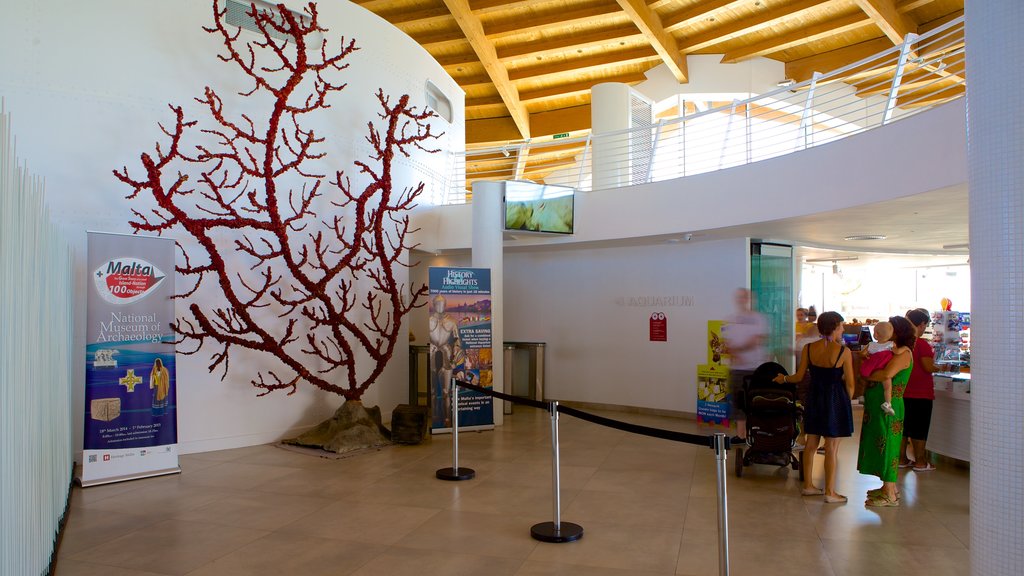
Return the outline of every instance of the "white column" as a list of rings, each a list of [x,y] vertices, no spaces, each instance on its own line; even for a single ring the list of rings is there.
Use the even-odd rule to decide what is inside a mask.
[[[493,390],[504,393],[504,377],[503,303],[503,207],[502,198],[504,187],[503,182],[489,182],[479,181],[472,184],[472,250],[471,263],[472,267],[487,268],[491,269],[491,322],[492,328]],[[494,411],[494,423],[500,426],[503,422],[503,401],[495,401],[493,405]]]
[[[630,183],[629,135],[626,131],[631,128],[630,85],[619,83],[600,83],[592,87],[591,105],[592,125],[592,190],[622,187]]]
[[[1024,445],[1024,324],[1024,114],[1024,77],[1018,64],[1024,60],[1024,3],[1019,0],[966,1],[968,152],[972,300],[971,473],[971,573],[980,576],[1018,576],[1024,573],[1024,460],[1020,454]]]

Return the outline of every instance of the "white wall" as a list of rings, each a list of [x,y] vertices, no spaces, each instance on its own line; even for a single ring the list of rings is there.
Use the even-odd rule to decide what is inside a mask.
[[[505,255],[505,340],[546,342],[545,396],[555,399],[660,409],[696,413],[696,365],[706,363],[707,320],[721,319],[733,312],[732,296],[735,288],[746,285],[749,258],[746,238],[700,243],[546,251],[512,252]],[[668,342],[649,341],[649,317],[656,311],[667,315]]]
[[[696,413],[696,365],[706,363],[707,320],[722,319],[733,312],[733,289],[747,284],[749,260],[746,238],[721,241],[606,248],[581,248],[569,250],[508,250],[504,256],[504,341],[545,342],[545,397],[555,399]],[[427,266],[468,265],[468,254],[434,256],[420,253],[422,263],[413,269],[413,278],[425,281]],[[668,342],[649,341],[649,318],[654,311],[667,314]],[[426,338],[426,312],[421,312],[411,325],[422,344]]]
[[[184,106],[187,115],[198,116],[201,109],[193,99],[209,84],[225,98],[251,85],[217,57],[220,41],[201,29],[212,21],[211,1],[142,2],[106,0],[88,2],[40,1],[6,4],[0,26],[0,95],[18,119],[18,152],[35,172],[46,177],[52,215],[76,248],[77,292],[85,293],[84,249],[86,229],[130,233],[127,223],[133,205],[123,198],[130,191],[113,178],[111,171],[126,166],[138,174],[139,154],[163,139],[156,124],[170,122],[169,102]],[[412,39],[368,11],[348,2],[322,2],[319,6],[321,21],[336,44],[342,36],[355,39],[360,49],[347,59],[351,67],[343,73],[348,86],[333,102],[331,110],[313,121],[319,135],[328,137],[326,168],[354,173],[353,158],[362,158],[370,148],[364,139],[367,121],[376,119],[378,87],[394,97],[408,92],[414,105],[423,106],[425,81],[430,80],[450,98],[455,115],[451,125],[439,120],[434,129],[445,134],[435,145],[446,152],[431,156],[414,152],[412,160],[400,159],[393,174],[397,188],[445,171],[449,154],[464,147],[464,94],[443,69]],[[225,382],[207,372],[208,356],[202,353],[178,358],[179,437],[183,453],[269,442],[312,425],[339,405],[340,398],[303,387],[291,398],[279,392],[260,399],[248,383],[251,373],[233,372]],[[402,341],[388,370],[363,398],[367,405],[379,404],[386,414],[407,395],[407,348]],[[84,352],[76,367],[75,413],[76,445],[81,448]],[[75,302],[76,347],[84,348],[84,299]],[[239,357],[232,360],[237,368],[255,360]],[[293,10],[300,11],[305,3],[286,1]]]

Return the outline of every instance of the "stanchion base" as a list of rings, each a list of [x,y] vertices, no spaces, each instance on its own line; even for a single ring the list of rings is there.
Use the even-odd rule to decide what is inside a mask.
[[[469,468],[459,467],[457,469],[450,467],[439,469],[435,472],[438,479],[452,481],[461,481],[471,479],[475,477],[475,471]]]
[[[554,543],[572,542],[580,539],[583,535],[583,528],[577,524],[561,521],[557,530],[553,522],[542,522],[531,527],[531,535],[534,539],[545,542]]]

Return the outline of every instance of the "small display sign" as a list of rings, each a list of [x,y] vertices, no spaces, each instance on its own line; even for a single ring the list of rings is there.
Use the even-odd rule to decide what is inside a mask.
[[[649,337],[651,342],[663,342],[667,341],[667,318],[665,314],[661,312],[656,312],[651,314],[649,321]]]

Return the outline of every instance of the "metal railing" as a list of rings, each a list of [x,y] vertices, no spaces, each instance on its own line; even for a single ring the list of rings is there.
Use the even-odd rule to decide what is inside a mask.
[[[963,16],[921,34],[909,34],[900,45],[831,72],[760,95],[701,110],[700,103],[679,101],[682,116],[657,120],[652,127],[589,135],[585,137],[512,142],[502,146],[471,150],[455,156],[441,187],[443,194],[427,202],[442,204],[465,203],[474,180],[528,180],[570,186],[583,191],[622,187],[672,179],[746,164],[813,147],[868,130],[921,112],[962,96],[965,91],[965,53]]]

